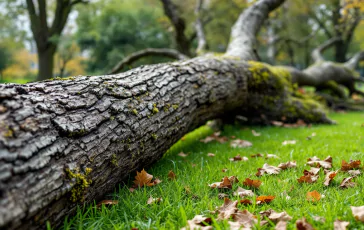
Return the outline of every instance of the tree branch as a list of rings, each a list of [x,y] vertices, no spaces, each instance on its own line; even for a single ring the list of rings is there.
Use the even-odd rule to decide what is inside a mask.
[[[131,54],[123,59],[111,70],[109,74],[114,74],[118,73],[127,65],[129,65],[138,60],[141,58],[148,56],[163,56],[175,59],[180,60],[188,59],[189,57],[175,50],[171,49],[166,49],[146,48],[148,49],[141,50]]]
[[[161,0],[164,10],[165,14],[170,20],[175,30],[175,37],[177,45],[178,50],[184,54],[190,56],[190,50],[189,52],[190,45],[189,41],[184,32],[186,27],[184,19],[180,16],[177,10],[177,6],[173,4],[174,3],[170,0]]]
[[[347,67],[351,69],[355,69],[359,61],[364,60],[364,51],[359,51],[361,52],[356,53],[353,57],[343,64]]]
[[[262,0],[257,2],[247,9],[242,12],[233,27],[231,33],[230,38],[230,42],[227,49],[226,56],[232,56],[237,57],[248,60],[257,60],[258,58],[256,52],[257,47],[256,36],[260,29],[263,23],[268,16],[269,12],[273,10],[282,4],[285,0]]]
[[[34,0],[26,0],[27,5],[27,9],[28,11],[31,24],[31,28],[34,38],[36,42],[37,44],[39,40],[39,38],[37,35],[40,28],[39,21],[39,16],[37,15],[33,1]]]
[[[326,35],[328,39],[332,38],[333,36],[326,26],[325,26],[324,22],[323,22],[319,19],[315,13],[311,12],[309,12],[309,15],[317,22],[321,29],[323,29],[325,34]]]
[[[47,31],[45,32],[47,35],[48,31],[47,16],[46,0],[38,0],[39,10],[39,16],[40,26],[41,30]]]
[[[322,51],[323,53],[324,51],[335,43],[341,40],[341,38],[335,37],[328,40],[313,50],[311,54],[312,58],[314,62],[324,61],[325,60],[322,55]]]
[[[204,32],[203,24],[201,20],[201,12],[203,1],[204,0],[197,0],[195,11],[196,18],[195,27],[198,40],[198,48],[197,46],[196,52],[198,55],[202,54],[205,50],[206,44],[206,40]]]

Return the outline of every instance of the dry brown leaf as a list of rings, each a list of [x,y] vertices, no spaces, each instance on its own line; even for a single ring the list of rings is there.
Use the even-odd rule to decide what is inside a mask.
[[[307,221],[305,217],[303,217],[303,218],[296,221],[296,226],[297,230],[314,230],[313,226],[309,223]]]
[[[251,180],[250,178],[246,178],[244,182],[243,181],[243,185],[250,187],[259,188],[262,182],[259,180]]]
[[[296,144],[297,141],[295,140],[286,140],[282,142],[282,145],[292,145]]]
[[[207,156],[210,157],[214,157],[216,155],[212,153],[208,153]]]
[[[249,157],[255,158],[260,157],[264,157],[264,155],[260,153],[256,153],[258,154],[253,154]]]
[[[153,203],[158,204],[164,200],[161,198],[153,198],[151,195],[150,197],[147,201],[147,203],[148,205],[153,204]]]
[[[239,187],[238,187],[236,191],[232,194],[235,196],[243,197],[248,196],[254,196],[254,194],[252,190],[247,190],[243,188]]]
[[[265,163],[262,168],[258,168],[257,170],[259,171],[256,173],[256,176],[261,176],[265,174],[266,173],[270,175],[275,174],[279,174],[281,170],[280,168],[273,166],[269,165],[266,163]]]
[[[320,200],[321,198],[320,192],[319,194],[316,190],[315,190],[311,192],[307,192],[306,197],[307,200],[312,202],[316,202]]]
[[[222,169],[222,172],[227,172],[228,170],[229,169],[226,168]]]
[[[309,173],[313,175],[318,175],[319,172],[321,168],[319,168],[311,167],[309,171],[305,170],[304,173],[305,175],[305,171],[307,173]]]
[[[207,143],[214,141],[216,141],[220,143],[224,143],[228,141],[228,138],[223,136],[220,136],[221,133],[220,132],[216,132],[211,135],[206,137],[206,138],[200,140],[200,142]]]
[[[355,206],[351,206],[352,213],[356,220],[363,222],[364,222],[364,206],[360,206],[356,207]]]
[[[335,220],[334,223],[334,230],[346,230],[347,226],[351,223],[346,221]]]
[[[213,229],[212,226],[208,226],[206,225],[211,224],[211,218],[202,216],[203,215],[197,215],[191,220],[186,221],[188,222],[187,226],[181,229],[182,230],[211,230]]]
[[[109,206],[115,205],[118,204],[118,200],[104,200],[100,201],[97,205],[98,208],[102,206],[102,205]]]
[[[170,170],[168,174],[168,179],[171,180],[176,180],[177,178],[176,174],[171,170]]]
[[[271,121],[271,124],[275,126],[279,126],[277,127],[283,126],[284,123],[280,121]]]
[[[219,193],[218,195],[218,199],[223,199],[229,197],[228,194],[223,193]]]
[[[268,210],[260,212],[260,214],[262,217],[266,217],[273,222],[276,223],[280,221],[289,221],[293,218],[290,216],[285,212],[281,212],[279,213],[271,209]]]
[[[360,170],[349,170],[347,171],[351,176],[355,177],[361,174]]]
[[[242,210],[244,211],[239,210],[238,212],[233,215],[233,220],[241,224],[246,228],[250,228],[254,226],[258,221],[257,222],[256,216],[255,216],[247,210]]]
[[[319,176],[315,176],[311,174],[307,174],[302,176],[298,179],[296,180],[300,183],[313,183],[317,181],[318,177]]]
[[[229,158],[230,161],[247,161],[248,159],[248,158],[244,156],[245,157],[241,157],[239,153],[238,155],[232,158]]]
[[[276,198],[274,197],[276,196],[272,196],[271,195],[267,196],[258,196],[256,199],[256,204],[260,204],[269,203]]]
[[[254,130],[252,130],[252,134],[255,136],[261,136],[261,133],[259,133]]]
[[[341,171],[347,171],[360,168],[361,161],[359,160],[352,161],[351,159],[349,163],[348,163],[344,160],[342,160],[341,167]]]
[[[227,189],[231,189],[232,188],[232,184],[228,177],[226,175],[222,180],[222,182],[216,182],[209,185],[210,188]]]
[[[248,141],[244,140],[237,139],[235,140],[234,140],[230,142],[230,146],[234,148],[242,148],[251,147],[252,145],[252,143]]]
[[[278,168],[282,168],[280,169],[284,170],[289,168],[293,168],[297,167],[296,162],[297,161],[289,161],[285,163],[280,163],[278,166]]]
[[[178,156],[183,157],[187,157],[189,155],[182,152],[181,152],[177,154]]]
[[[252,203],[252,201],[248,199],[243,199],[239,201],[240,204],[249,205],[253,204]]]
[[[344,178],[341,183],[339,187],[342,188],[346,188],[353,187],[357,184],[354,182],[352,182],[352,179],[355,177],[347,177],[349,178]]]
[[[280,158],[276,155],[274,154],[266,154],[266,158],[265,156],[266,159],[275,158]]]
[[[324,185],[327,186],[328,186],[333,179],[337,174],[338,170],[336,171],[332,171],[327,173],[325,177]]]
[[[250,230],[253,228],[249,227],[244,227],[244,225],[238,222],[228,221],[229,225],[229,229],[232,230]]]
[[[145,185],[149,186],[153,186],[154,185],[151,181],[154,175],[148,174],[144,169],[140,172],[137,171],[137,175],[135,176],[134,185],[138,186],[139,187],[145,186]]]
[[[154,181],[151,182],[153,183],[147,186],[153,186],[161,183],[162,181],[158,178],[156,178]]]
[[[285,221],[280,221],[276,224],[275,229],[276,230],[286,230],[287,228],[287,222]]]
[[[224,204],[220,207],[217,210],[219,214],[217,219],[219,220],[228,219],[235,213],[236,213],[238,209],[237,208],[238,201],[233,201],[228,198],[224,198]]]
[[[315,157],[309,158],[308,157],[307,164],[314,167],[321,167],[325,169],[329,169],[332,168],[332,158],[333,157],[329,156],[325,159],[324,160],[320,160],[318,157],[314,156]]]
[[[231,184],[238,183],[239,181],[237,177],[235,176],[231,176],[228,178]]]
[[[319,216],[314,216],[313,219],[318,222],[325,223],[326,221],[327,220],[323,217]]]

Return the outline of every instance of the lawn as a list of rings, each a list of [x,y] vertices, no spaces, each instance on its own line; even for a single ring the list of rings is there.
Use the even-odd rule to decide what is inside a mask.
[[[354,188],[340,189],[339,185],[343,178],[348,177],[348,173],[339,171],[328,187],[323,185],[325,175],[321,169],[317,182],[312,184],[298,183],[297,179],[303,175],[303,169],[311,169],[306,163],[308,158],[315,156],[322,159],[332,155],[333,161],[332,170],[340,169],[342,160],[364,160],[364,114],[358,113],[336,114],[330,114],[331,118],[337,121],[338,125],[314,125],[310,127],[289,128],[275,127],[247,127],[226,125],[220,135],[232,138],[248,140],[253,143],[253,147],[243,148],[231,148],[228,142],[222,144],[215,142],[203,143],[199,141],[214,132],[205,126],[198,129],[187,135],[172,147],[161,160],[145,171],[162,180],[160,184],[150,187],[143,187],[132,192],[128,191],[133,183],[135,174],[132,175],[126,185],[121,185],[116,193],[108,195],[105,199],[113,199],[118,200],[119,204],[106,207],[97,208],[96,205],[80,208],[76,215],[67,219],[62,229],[179,229],[187,225],[187,221],[199,214],[212,218],[212,224],[215,229],[229,229],[228,220],[220,221],[216,220],[218,214],[210,213],[225,202],[217,197],[220,192],[224,192],[233,200],[243,199],[233,195],[238,186],[249,189],[242,184],[245,178],[258,179],[262,181],[262,186],[252,191],[257,195],[271,195],[276,197],[270,204],[254,205],[237,204],[240,211],[246,209],[257,216],[260,222],[259,212],[265,210],[272,209],[278,212],[286,211],[292,218],[288,223],[288,229],[296,229],[295,221],[304,217],[317,229],[333,229],[333,223],[336,219],[350,221],[349,229],[364,229],[364,225],[353,217],[350,206],[364,206],[364,176],[360,175],[353,180],[356,184]],[[288,161],[296,161],[298,167],[282,171],[277,175],[264,175],[260,177],[255,176],[257,169],[262,167],[264,163],[275,166]],[[231,190],[225,190],[211,189],[208,184],[221,181],[222,177],[235,175],[241,181],[234,184]],[[316,202],[307,201],[306,192],[317,190],[322,196],[320,200]],[[280,158],[250,157],[255,153],[276,154]],[[233,162],[228,159],[238,155],[249,157],[249,161],[241,161]],[[148,205],[147,201],[150,196],[163,199],[160,203]],[[270,221],[266,226],[255,225],[254,229],[274,229],[274,224]],[[168,174],[171,169],[177,175],[177,180],[168,180]],[[284,140],[297,140],[295,145],[281,145]],[[326,218],[324,222],[315,220],[317,216]],[[252,129],[262,135],[256,137],[252,133]],[[178,156],[180,152],[187,153],[187,157]],[[214,157],[207,156],[208,153],[214,153]],[[291,199],[286,199],[285,192]],[[223,173],[224,168],[229,169]],[[312,136],[308,141],[307,136]]]

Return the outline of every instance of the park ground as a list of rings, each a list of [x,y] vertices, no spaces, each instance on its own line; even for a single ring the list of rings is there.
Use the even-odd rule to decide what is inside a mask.
[[[249,188],[243,185],[245,178],[258,179],[262,181],[261,187],[252,191],[257,195],[270,195],[276,198],[269,203],[261,205],[238,205],[239,210],[245,209],[254,214],[260,219],[259,212],[270,209],[280,212],[286,211],[292,218],[288,225],[288,229],[295,229],[295,221],[304,217],[317,229],[333,229],[333,222],[337,219],[350,222],[349,229],[364,229],[364,225],[353,217],[350,206],[364,206],[364,176],[360,175],[352,180],[356,183],[354,187],[343,189],[339,187],[342,179],[350,176],[345,172],[339,171],[328,187],[323,185],[325,176],[322,170],[319,174],[319,179],[314,184],[298,183],[297,179],[303,175],[304,169],[311,169],[306,163],[308,158],[316,156],[322,160],[331,155],[333,159],[332,170],[340,169],[342,161],[359,160],[364,161],[364,113],[333,113],[329,116],[339,124],[335,125],[316,125],[294,128],[226,125],[221,132],[220,136],[226,136],[229,140],[225,143],[214,142],[204,143],[200,141],[215,132],[208,127],[204,126],[190,133],[184,137],[169,150],[162,159],[151,167],[144,170],[163,181],[159,184],[149,187],[143,187],[130,192],[135,174],[131,175],[128,181],[117,189],[114,194],[109,194],[105,199],[119,201],[116,205],[98,207],[95,205],[80,207],[76,215],[66,219],[62,229],[179,229],[187,225],[187,220],[191,220],[196,215],[202,215],[213,218],[212,223],[215,229],[229,229],[228,221],[216,221],[217,215],[212,212],[224,203],[217,195],[223,192],[232,200],[242,199],[232,194],[238,187]],[[264,163],[275,166],[288,161],[297,161],[297,167],[282,171],[277,175],[270,175],[256,176],[257,169],[262,167]],[[208,185],[219,181],[226,176],[236,176],[240,181],[234,184],[231,190],[211,189]],[[249,141],[254,145],[246,148],[232,148],[229,143],[236,138]],[[314,202],[307,200],[307,193],[315,190],[321,194],[321,199]],[[248,157],[247,161],[232,161],[228,160],[239,154]],[[256,225],[254,229],[274,229],[274,224],[270,222],[264,226]],[[163,199],[158,203],[146,204],[150,197]],[[170,180],[168,176],[171,169],[176,175],[176,180]],[[285,140],[295,140],[296,144],[282,145]],[[273,154],[280,158],[266,158],[267,154]],[[260,152],[265,157],[250,157]],[[317,217],[323,217],[326,221],[320,221]],[[253,135],[252,130],[261,135]],[[184,153],[188,155],[183,157],[180,153]]]

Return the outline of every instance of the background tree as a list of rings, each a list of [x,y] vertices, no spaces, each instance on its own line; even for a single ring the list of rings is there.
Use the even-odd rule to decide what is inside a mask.
[[[87,3],[87,1],[81,0],[57,0],[54,10],[51,17],[49,16],[50,12],[50,3],[55,3],[50,1],[42,0],[37,0],[36,4],[33,2],[36,0],[26,0],[26,5],[30,20],[32,33],[36,44],[38,56],[38,66],[39,70],[38,75],[38,80],[42,80],[53,77],[54,58],[57,48],[57,43],[67,22],[69,14],[75,5],[81,3]],[[48,23],[53,16],[52,24],[49,27]]]

